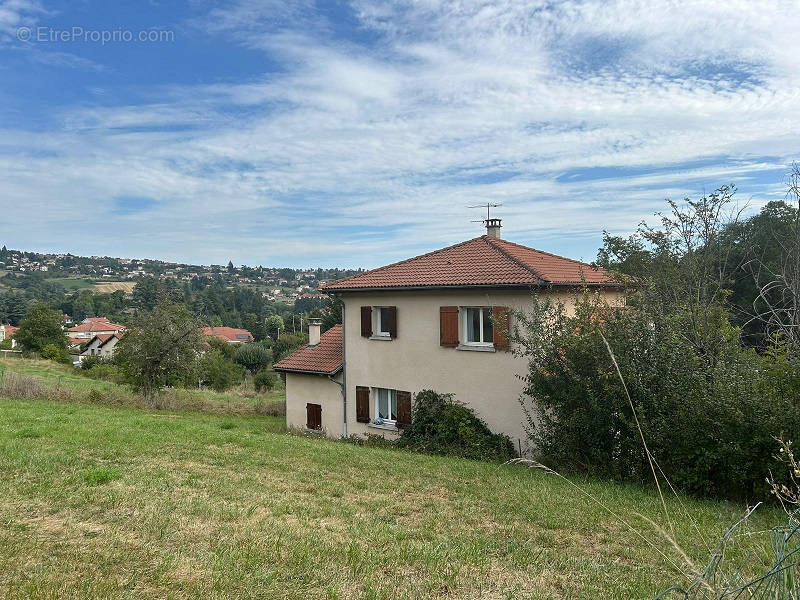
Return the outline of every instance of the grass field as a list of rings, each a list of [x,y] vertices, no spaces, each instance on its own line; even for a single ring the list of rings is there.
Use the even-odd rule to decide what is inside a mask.
[[[94,286],[92,282],[85,279],[70,277],[63,277],[59,278],[53,278],[49,280],[61,284],[67,292],[69,292],[80,289],[90,288]]]
[[[183,411],[174,412],[28,399],[0,398],[0,597],[7,598],[498,598],[647,598],[674,582],[684,582],[689,568],[672,547],[637,513],[664,525],[657,496],[645,489],[595,481],[574,481],[625,518],[658,547],[658,551],[562,479],[524,467],[427,456],[286,434],[282,418]],[[668,501],[678,542],[700,566],[723,529],[740,516],[744,506],[684,499],[692,520],[676,500]],[[764,529],[780,521],[778,513],[763,509],[752,524]],[[762,550],[756,537],[743,537],[741,549]],[[41,372],[45,367],[31,363],[27,368]]]
[[[256,394],[251,388],[247,389],[238,388],[226,393],[219,393],[207,390],[191,389],[183,389],[167,390],[162,399],[162,405],[173,410],[179,409],[236,414],[269,413],[279,413],[279,406],[285,404],[285,392],[282,388],[266,393]],[[54,386],[60,386],[80,393],[95,389],[106,395],[109,402],[120,404],[138,404],[140,399],[123,387],[111,382],[91,379],[83,375],[80,371],[69,365],[64,365],[46,360],[11,357],[0,359],[0,372],[6,369],[19,374],[40,378],[43,383]]]

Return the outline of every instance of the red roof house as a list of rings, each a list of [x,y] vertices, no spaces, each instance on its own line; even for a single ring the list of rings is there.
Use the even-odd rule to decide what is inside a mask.
[[[342,367],[343,362],[342,341],[342,325],[336,325],[320,336],[320,340],[317,345],[303,347],[274,365],[274,371],[328,375],[335,375]]]
[[[219,338],[231,344],[244,343],[252,342],[254,339],[253,335],[247,330],[228,327],[204,327],[202,331],[205,335]]]
[[[603,268],[509,242],[487,234],[461,243],[346,278],[320,285],[320,290],[328,292],[377,290],[382,289],[407,289],[468,287],[481,288],[564,286],[621,287]]]

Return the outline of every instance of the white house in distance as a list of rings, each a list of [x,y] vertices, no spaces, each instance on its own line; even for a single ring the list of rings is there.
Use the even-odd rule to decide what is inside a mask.
[[[19,328],[8,324],[0,324],[0,342],[4,341],[7,339],[11,339],[11,347],[14,348],[16,347],[17,343],[13,338],[14,335]]]
[[[507,433],[517,447],[525,448],[524,415],[519,400],[524,384],[517,376],[526,373],[527,362],[510,352],[508,336],[512,310],[529,308],[532,293],[547,294],[561,301],[569,311],[585,286],[601,294],[610,305],[623,305],[624,288],[602,269],[500,239],[500,219],[486,219],[486,235],[407,260],[322,285],[320,289],[343,300],[343,324],[319,336],[319,324],[309,324],[309,345],[274,365],[276,370],[286,373],[287,425],[296,428],[319,429],[334,437],[373,433],[396,438],[400,427],[410,422],[414,394],[426,388],[455,395],[456,399],[474,409],[493,431]]]
[[[82,357],[91,356],[97,356],[106,359],[110,359],[113,355],[115,347],[124,334],[120,333],[113,333],[111,334],[100,334],[96,335],[90,340],[85,349],[81,354]]]

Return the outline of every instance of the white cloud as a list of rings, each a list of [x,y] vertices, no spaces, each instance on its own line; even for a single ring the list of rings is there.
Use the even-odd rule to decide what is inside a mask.
[[[554,231],[583,240],[590,259],[604,228],[623,231],[662,206],[663,197],[693,195],[736,179],[745,193],[770,198],[775,192],[752,176],[779,171],[797,151],[800,46],[796,38],[800,19],[790,2],[655,2],[651,1],[481,2],[425,2],[402,4],[356,2],[354,9],[360,31],[370,32],[368,43],[337,37],[330,21],[307,5],[249,2],[214,10],[194,27],[262,51],[285,68],[246,83],[182,86],[147,91],[149,102],[132,106],[64,108],[59,132],[0,131],[0,168],[9,174],[6,197],[15,207],[10,218],[16,228],[49,238],[59,222],[115,223],[124,252],[203,261],[327,263],[371,266],[481,233],[466,205],[487,200],[502,200],[507,233],[535,246],[539,237],[552,241]],[[156,198],[158,205],[136,216],[109,215],[110,199],[124,195]],[[563,175],[598,167],[615,169],[604,179],[573,181]]]

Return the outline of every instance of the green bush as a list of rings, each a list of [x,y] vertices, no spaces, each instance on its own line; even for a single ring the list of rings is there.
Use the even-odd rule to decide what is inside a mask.
[[[614,479],[652,482],[652,473],[626,393],[604,341],[604,336],[614,353],[650,451],[667,478],[678,488],[694,494],[761,500],[768,490],[764,479],[775,466],[773,438],[782,435],[800,440],[800,368],[791,363],[779,344],[765,357],[739,345],[738,331],[728,326],[724,316],[717,324],[719,347],[714,355],[700,353],[687,338],[681,314],[660,315],[640,307],[611,311],[586,298],[578,304],[575,316],[567,316],[560,307],[535,305],[531,314],[518,316],[528,334],[517,342],[532,366],[525,380],[529,431],[540,460],[555,469],[577,471]],[[708,323],[718,317],[705,315]]]
[[[93,355],[85,356],[81,362],[81,369],[87,371],[91,369],[97,365],[103,363],[104,359],[99,356]]]
[[[272,363],[272,355],[271,351],[260,344],[254,343],[241,344],[233,356],[233,360],[244,367],[249,373],[255,373],[271,365]]]
[[[121,381],[122,377],[118,367],[106,361],[101,361],[96,364],[85,372],[85,375],[95,380],[114,381]]]
[[[277,378],[274,372],[268,369],[263,369],[254,376],[253,381],[256,391],[260,392],[265,391],[271,391],[276,385]]]
[[[41,351],[41,357],[48,360],[51,360],[62,363],[70,363],[71,359],[69,354],[66,349],[56,344],[46,344]]]
[[[201,379],[209,385],[215,391],[222,392],[237,384],[241,383],[244,373],[244,368],[237,364],[230,361],[219,351],[213,351],[206,354],[201,360],[200,365]]]
[[[454,400],[451,394],[440,394],[431,390],[422,390],[416,397],[414,405],[411,424],[403,428],[401,435],[397,442],[398,446],[425,453],[447,455],[483,460],[508,460],[516,456],[512,443],[506,435],[492,433],[484,422],[475,415],[473,410]]]

